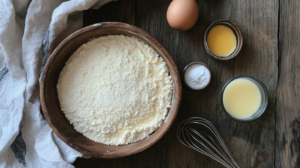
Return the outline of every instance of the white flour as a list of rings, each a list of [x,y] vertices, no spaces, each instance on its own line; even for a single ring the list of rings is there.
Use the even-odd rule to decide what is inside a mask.
[[[98,38],[83,45],[73,54],[67,62],[60,75],[57,86],[61,108],[64,113],[76,130],[92,140],[109,145],[120,145],[135,142],[149,136],[149,134],[159,128],[167,113],[171,103],[172,83],[165,63],[154,50],[147,45],[134,38],[118,35],[114,36],[107,36]]]
[[[208,83],[210,79],[210,73],[208,69],[203,65],[198,64],[194,64],[194,65],[189,66],[184,75],[185,80],[186,82],[191,88],[196,89],[201,89],[205,87]]]

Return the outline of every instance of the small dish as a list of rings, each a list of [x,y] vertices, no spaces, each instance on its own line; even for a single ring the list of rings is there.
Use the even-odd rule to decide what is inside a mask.
[[[238,55],[242,47],[243,43],[243,37],[238,27],[234,23],[229,20],[220,20],[213,22],[207,29],[204,36],[204,46],[207,53],[214,58],[218,60],[224,61],[233,59],[235,57]],[[207,42],[207,38],[208,34],[213,27],[217,26],[218,25],[223,25],[228,27],[232,30],[236,37],[237,44],[236,45],[236,49],[228,56],[224,57],[220,57],[213,54],[209,48]]]
[[[211,72],[206,64],[205,64],[201,62],[193,62],[189,64],[184,68],[183,73],[184,77],[183,78],[184,82],[188,88],[192,89],[193,90],[201,90],[207,87],[209,84],[211,80]],[[189,85],[186,81],[185,78],[186,73],[187,69],[193,65],[198,65],[196,64],[201,65],[202,65],[206,67],[209,72],[209,80],[207,84],[203,87],[199,89],[195,89],[190,86]]]
[[[224,112],[229,116],[235,120],[244,122],[249,121],[250,121],[254,120],[258,118],[264,113],[267,108],[268,102],[268,92],[265,85],[259,80],[251,76],[247,76],[242,75],[244,76],[237,76],[229,80],[224,86],[221,91],[220,99],[221,105],[223,109]],[[224,106],[223,100],[223,96],[225,89],[226,88],[228,84],[237,79],[239,79],[242,78],[247,79],[251,81],[257,85],[260,91],[261,95],[261,103],[259,109],[251,116],[247,118],[236,118],[231,115],[229,114],[231,113],[227,112]]]

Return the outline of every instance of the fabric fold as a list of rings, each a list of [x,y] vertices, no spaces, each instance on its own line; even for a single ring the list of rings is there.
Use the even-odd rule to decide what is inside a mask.
[[[72,0],[68,1],[60,0],[1,0],[0,5],[0,103],[0,167],[74,167],[69,163],[73,163],[77,157],[82,157],[82,154],[71,148],[56,136],[48,124],[43,118],[40,111],[39,90],[39,80],[42,67],[51,52],[64,38],[82,27],[83,10],[89,9],[93,7],[99,7],[111,0]]]

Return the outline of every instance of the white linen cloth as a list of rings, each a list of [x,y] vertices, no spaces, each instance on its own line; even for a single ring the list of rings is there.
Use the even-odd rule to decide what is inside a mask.
[[[42,66],[46,61],[49,55],[58,44],[67,36],[82,27],[82,11],[91,8],[97,8],[112,0],[72,0],[68,1],[60,0],[0,0],[0,167],[28,167],[30,168],[41,167],[45,168],[50,167],[74,167],[69,163],[73,163],[77,157],[82,157],[82,154],[72,149],[58,138],[53,132],[49,125],[43,118],[41,112],[39,98],[39,79]]]

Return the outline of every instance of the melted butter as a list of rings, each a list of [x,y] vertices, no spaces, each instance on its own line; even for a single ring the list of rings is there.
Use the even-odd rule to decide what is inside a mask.
[[[207,37],[207,43],[210,50],[214,55],[221,57],[226,57],[233,53],[236,48],[236,37],[234,33],[229,27],[222,25],[217,25],[210,30]]]

